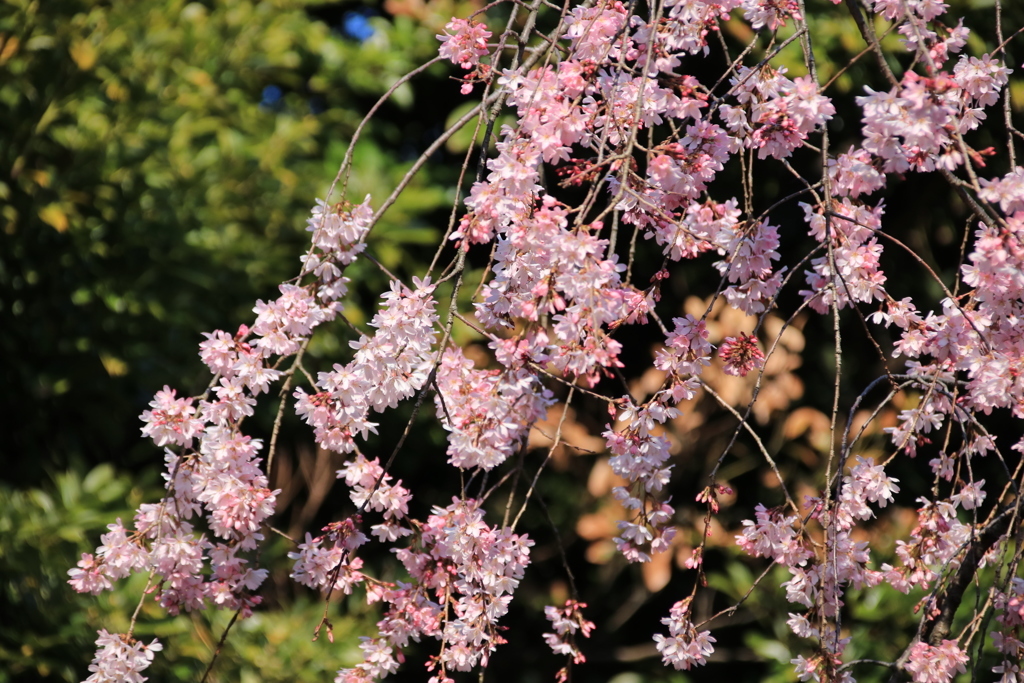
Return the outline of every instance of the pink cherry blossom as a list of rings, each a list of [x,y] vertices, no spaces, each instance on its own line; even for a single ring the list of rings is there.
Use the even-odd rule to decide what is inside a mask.
[[[689,670],[692,666],[706,664],[706,658],[714,652],[713,644],[717,640],[711,636],[709,631],[697,631],[691,621],[688,599],[676,603],[672,608],[669,616],[662,619],[662,623],[669,627],[669,635],[655,634],[654,641],[664,663],[678,670]]]
[[[441,42],[439,53],[441,57],[445,58],[467,70],[471,69],[479,63],[479,58],[489,53],[487,42],[492,35],[483,24],[470,20],[454,18],[445,27],[445,33],[440,35],[436,36]]]
[[[152,438],[157,446],[163,446],[167,443],[184,446],[189,446],[195,436],[204,431],[203,422],[193,417],[197,411],[191,400],[186,398],[176,398],[176,392],[165,385],[164,389],[156,394],[150,405],[151,409],[143,412],[140,418],[145,424],[142,430],[143,435]]]
[[[725,365],[725,372],[732,375],[745,376],[749,372],[760,368],[764,361],[764,355],[759,348],[757,338],[741,332],[739,337],[727,337],[719,347],[719,354]]]
[[[552,623],[553,633],[545,633],[544,638],[555,654],[567,655],[572,657],[573,663],[578,664],[585,662],[586,658],[576,645],[575,636],[577,632],[585,638],[589,638],[591,632],[595,627],[594,623],[583,618],[582,611],[587,605],[574,600],[567,600],[563,609],[548,605],[544,610],[546,619]]]
[[[98,649],[89,669],[91,674],[84,683],[140,683],[148,679],[140,673],[151,665],[155,653],[164,648],[156,638],[147,645],[128,636],[110,633],[101,629],[96,643]]]
[[[909,661],[906,668],[910,672],[915,683],[947,683],[952,680],[957,672],[962,673],[966,672],[965,664],[968,660],[967,655],[958,648],[956,640],[943,640],[940,645],[934,647],[922,642],[918,642],[911,648]]]

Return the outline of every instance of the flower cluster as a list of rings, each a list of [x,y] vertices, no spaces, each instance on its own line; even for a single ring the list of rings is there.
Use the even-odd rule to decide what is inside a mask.
[[[766,26],[771,32],[786,24],[787,17],[791,17],[796,20],[802,19],[798,2],[794,0],[744,0],[742,4],[744,11],[744,18],[751,24],[751,28],[756,30]]]
[[[333,318],[332,309],[325,309],[318,306],[311,295],[303,288],[288,284],[280,285],[281,296],[276,301],[265,303],[259,299],[254,310],[258,315],[251,331],[260,338],[253,344],[267,357],[274,355],[290,356],[297,352],[301,341],[308,337],[314,327],[325,321]]]
[[[395,550],[412,580],[411,584],[379,585],[367,591],[370,601],[382,600],[389,606],[378,625],[379,636],[363,639],[364,660],[354,668],[340,670],[337,679],[346,683],[377,679],[397,669],[402,650],[410,639],[417,641],[423,636],[441,639],[442,651],[428,663],[428,668],[438,671],[437,680],[447,680],[447,670],[467,671],[478,665],[485,665],[497,645],[503,642],[497,622],[504,615],[528,564],[531,540],[506,528],[496,529],[486,525],[478,501],[456,499],[446,508],[434,507],[433,514],[421,525],[415,545]]]
[[[251,406],[255,405],[255,396],[268,391],[271,383],[278,380],[281,372],[269,366],[264,359],[264,352],[245,341],[250,335],[249,326],[242,325],[234,336],[221,330],[203,334],[208,338],[199,345],[201,358],[213,374],[220,376],[220,386],[215,389],[219,401],[203,404],[204,414],[213,422],[220,423],[226,415],[230,419],[239,419],[234,415],[251,413]],[[292,341],[284,337],[284,344],[293,349]],[[246,396],[245,388],[252,396]]]
[[[140,673],[151,665],[155,652],[160,651],[164,648],[156,639],[146,645],[127,636],[109,633],[105,630],[100,630],[96,644],[99,648],[89,668],[92,674],[86,679],[86,683],[140,683],[148,679]]]
[[[75,590],[95,594],[112,588],[113,582],[134,573],[151,572],[155,583],[152,595],[170,614],[212,607],[234,610],[246,618],[262,600],[256,593],[269,572],[255,566],[251,555],[263,538],[262,527],[274,511],[278,491],[271,490],[259,456],[264,443],[241,432],[242,421],[253,413],[257,398],[284,374],[272,365],[273,356],[295,356],[317,326],[334,318],[340,308],[334,300],[344,293],[344,281],[334,263],[347,264],[360,247],[369,225],[368,203],[351,214],[329,214],[321,202],[309,222],[322,259],[309,267],[323,276],[318,285],[281,284],[277,300],[256,303],[253,326],[242,325],[234,336],[220,329],[208,334],[199,347],[199,355],[215,377],[207,394],[198,398],[178,398],[176,391],[164,386],[141,416],[143,434],[160,446],[177,446],[178,452],[165,449],[166,496],[159,504],[144,503],[136,513],[132,530],[120,521],[110,525],[95,554],[84,553],[76,568],[69,570],[69,582]],[[102,631],[93,680],[143,680],[136,674],[150,662],[158,644],[146,648],[128,636],[114,636]]]
[[[550,315],[553,325],[550,334],[542,330],[525,336],[524,340],[532,343],[527,355],[536,362],[548,360],[562,373],[596,382],[599,373],[621,365],[617,358],[622,345],[608,334],[608,327],[635,319],[634,290],[623,287],[620,274],[626,269],[615,257],[602,258],[607,242],[592,234],[601,228],[600,223],[569,230],[566,208],[547,195],[531,217],[509,228],[505,236],[499,239],[495,252],[494,278],[482,288],[483,303],[477,304],[477,318],[489,327],[504,328],[516,318],[535,323],[544,315]]]
[[[377,458],[368,461],[361,453],[354,460],[346,462],[343,468],[337,472],[338,479],[343,479],[350,488],[350,500],[361,509],[383,513],[384,523],[372,526],[372,534],[380,540],[395,541],[399,536],[409,535],[410,531],[396,524],[408,515],[408,504],[412,497],[401,481],[391,484],[392,477],[384,471]]]
[[[322,200],[318,200],[307,223],[307,230],[313,233],[311,251],[302,257],[302,274],[312,274],[316,276],[318,285],[317,294],[322,302],[329,304],[342,298],[347,292],[348,279],[342,275],[343,268],[353,262],[365,248],[365,239],[374,221],[369,194],[362,203],[354,206],[346,202],[330,207]]]
[[[628,481],[630,485],[616,487],[612,493],[630,514],[630,518],[618,522],[620,533],[615,542],[619,550],[630,562],[648,562],[653,554],[667,551],[677,531],[671,522],[675,510],[666,502],[658,502],[654,496],[669,483],[672,465],[666,465],[669,458],[669,442],[665,436],[655,432],[656,426],[678,415],[678,410],[655,401],[643,407],[635,406],[625,397],[625,410],[619,418],[629,426],[622,432],[609,430],[604,433],[610,451],[613,455],[610,462],[613,472]]]
[[[484,25],[473,20],[454,18],[445,26],[445,33],[436,36],[441,42],[438,54],[472,73],[464,82],[460,92],[465,95],[471,93],[473,79],[485,79],[489,72],[487,65],[480,63],[480,58],[489,54],[488,41],[492,34]]]
[[[959,554],[972,534],[970,526],[959,521],[953,504],[941,501],[936,503],[921,497],[917,526],[912,530],[909,543],[902,540],[897,541],[896,553],[903,565],[898,568],[885,563],[881,566],[886,582],[905,593],[915,586],[926,588],[934,581],[938,579],[943,568]]]
[[[736,537],[737,543],[745,552],[756,557],[766,557],[787,567],[803,566],[814,554],[807,548],[798,529],[799,519],[796,515],[785,516],[780,509],[768,509],[762,504],[758,504],[755,511],[755,520],[743,520],[744,533]]]
[[[783,584],[788,601],[807,607],[807,613],[790,613],[787,624],[796,635],[805,638],[822,637],[820,650],[809,659],[801,655],[792,660],[800,680],[852,680],[849,671],[841,670],[841,658],[849,638],[840,638],[832,624],[811,625],[821,617],[835,618],[844,604],[843,597],[846,586],[871,587],[890,579],[886,572],[869,569],[868,542],[855,540],[851,533],[857,520],[864,520],[873,517],[869,502],[884,508],[899,491],[896,480],[887,476],[883,467],[857,455],[849,474],[844,477],[838,498],[829,508],[824,500],[815,497],[808,500],[809,518],[825,529],[824,545],[816,541],[798,515],[786,515],[782,509],[767,509],[762,505],[757,506],[755,520],[744,520],[744,533],[736,537],[738,545],[752,556],[766,557],[788,568],[792,578]]]
[[[664,663],[672,666],[677,670],[689,670],[693,665],[706,665],[706,658],[714,652],[713,644],[717,640],[706,630],[698,632],[691,621],[690,612],[690,599],[677,602],[671,609],[670,615],[662,619],[662,623],[669,627],[669,635],[656,634],[653,639]]]
[[[589,638],[591,632],[595,627],[594,623],[585,619],[582,614],[582,610],[586,607],[586,603],[582,603],[575,600],[567,600],[563,608],[551,606],[545,607],[545,617],[552,625],[553,633],[544,633],[544,639],[555,654],[571,656],[574,664],[579,664],[585,662],[586,658],[576,645],[575,637],[578,632],[585,638]],[[565,683],[568,677],[567,669],[563,668],[556,677],[560,683]]]
[[[576,6],[567,17],[565,37],[570,40],[570,49],[577,60],[600,62],[609,59],[616,59],[625,45],[628,50],[630,42],[624,31],[628,18],[627,12],[622,2],[615,0],[611,2],[603,2],[592,7]]]
[[[884,286],[887,278],[880,268],[880,259],[883,249],[874,233],[881,230],[882,206],[870,207],[856,204],[847,198],[833,202],[832,210],[827,214],[819,207],[801,204],[810,228],[810,234],[832,252],[811,260],[811,270],[804,272],[810,289],[799,292],[819,314],[829,311],[834,301],[838,308],[850,306],[855,302],[868,303],[886,298]]]
[[[162,447],[169,443],[174,445],[189,446],[196,435],[202,432],[204,426],[202,421],[194,417],[196,409],[192,401],[186,398],[176,398],[176,391],[165,385],[164,389],[156,394],[150,405],[152,410],[144,411],[139,418],[146,424],[142,429],[142,435],[152,438],[157,446]]]
[[[745,376],[752,370],[758,369],[763,365],[764,355],[758,347],[758,339],[754,336],[749,336],[742,332],[738,337],[727,337],[719,347],[719,354],[725,365],[725,372],[730,375]]]
[[[994,597],[995,606],[998,611],[995,617],[1000,629],[990,633],[996,650],[1001,656],[1001,662],[993,668],[993,672],[1003,674],[999,683],[1017,683],[1021,675],[1020,663],[1024,654],[1024,583],[1024,579],[1017,577],[1011,577],[1007,592],[996,591]]]
[[[254,550],[262,537],[259,529],[272,512],[277,492],[267,488],[267,479],[259,467],[261,442],[242,435],[229,425],[217,425],[206,428],[199,449],[181,457],[168,451],[166,477],[169,494],[161,504],[144,504],[136,515],[134,532],[127,531],[119,519],[102,538],[96,556],[84,553],[78,567],[69,571],[71,585],[80,592],[98,593],[111,588],[113,581],[137,572],[151,570],[159,580],[156,596],[161,605],[171,613],[204,608],[207,603],[248,612],[261,600],[253,593],[266,578],[267,570],[252,568],[244,552]],[[212,538],[197,534],[189,518],[203,515]]]
[[[914,683],[949,683],[957,673],[966,673],[965,664],[968,660],[967,654],[960,650],[955,640],[944,640],[939,646],[932,646],[923,642],[918,642],[910,649],[908,662],[906,669],[911,675]]]
[[[362,559],[353,556],[354,552],[369,540],[358,530],[354,520],[346,520],[339,523],[334,523],[324,528],[324,534],[314,538],[307,532],[304,543],[298,545],[298,552],[289,552],[288,557],[296,561],[290,575],[296,582],[314,589],[340,591],[346,594],[350,594],[354,585],[362,582],[365,578],[359,571],[363,565]]]
[[[736,95],[738,106],[722,104],[721,116],[730,132],[743,142],[745,147],[758,150],[759,159],[770,157],[781,159],[788,157],[806,141],[808,135],[829,121],[836,112],[829,98],[818,93],[817,85],[808,75],[791,80],[785,76],[786,70],[767,67],[756,69],[741,67],[730,81],[732,85],[730,92]]]
[[[433,348],[436,338],[435,324],[437,319],[433,289],[429,279],[415,281],[417,289],[410,291],[398,282],[392,282],[391,291],[384,295],[385,307],[375,315],[369,325],[377,330],[372,337],[364,335],[349,344],[357,353],[348,365],[335,364],[332,372],[319,372],[316,385],[317,393],[308,395],[301,387],[295,390],[296,411],[314,430],[317,443],[330,450],[349,454],[355,447],[354,436],[375,432],[376,424],[368,420],[371,409],[378,412],[397,406],[400,401],[410,397],[423,387],[430,374],[434,357]]]
[[[458,348],[450,347],[443,354],[436,376],[438,391],[435,395],[438,418],[449,432],[448,463],[463,469],[481,468],[488,471],[502,463],[519,448],[531,425],[544,417],[547,406],[553,402],[551,392],[543,387],[534,374],[522,367],[503,370],[477,370]]]
[[[436,36],[441,42],[439,53],[441,57],[449,60],[464,69],[469,70],[475,67],[479,62],[479,58],[489,53],[487,42],[491,35],[486,26],[475,21],[453,18],[445,27],[445,33]]]

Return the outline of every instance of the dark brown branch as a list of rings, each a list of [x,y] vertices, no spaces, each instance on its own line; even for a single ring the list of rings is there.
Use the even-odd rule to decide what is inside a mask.
[[[888,683],[898,683],[906,679],[905,667],[909,659],[911,650],[919,642],[926,642],[933,647],[939,645],[949,634],[957,611],[963,600],[965,592],[975,577],[981,560],[984,556],[1009,529],[1011,524],[1017,517],[1015,506],[1010,506],[1005,509],[974,536],[967,547],[960,565],[945,587],[935,597],[932,608],[926,607],[918,634],[895,663],[896,669],[890,678]],[[937,613],[933,619],[928,618]]]
[[[872,28],[868,27],[861,7],[857,0],[846,0],[846,4],[860,32],[866,43],[870,46],[876,57],[880,67],[883,73],[894,87],[899,85],[899,81],[891,69],[885,58],[884,54]]]
[[[224,631],[217,645],[213,655],[201,679],[200,683],[206,683],[207,679],[213,668],[224,646],[229,633],[238,618],[241,611],[241,606],[233,615],[230,621]]]
[[[1012,509],[1007,509],[980,531],[969,545],[962,561],[953,578],[936,600],[937,617],[933,620],[924,622],[919,639],[933,646],[939,645],[949,634],[955,614],[964,597],[964,593],[974,577],[982,558],[1008,530],[1013,516]]]

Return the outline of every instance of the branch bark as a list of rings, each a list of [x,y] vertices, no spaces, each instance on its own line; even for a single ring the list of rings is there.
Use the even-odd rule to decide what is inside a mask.
[[[1019,502],[1006,508],[976,534],[968,545],[962,560],[954,575],[944,589],[936,596],[934,604],[938,614],[933,618],[929,618],[934,611],[926,608],[917,635],[895,663],[895,669],[888,683],[898,683],[907,680],[905,669],[911,651],[918,642],[926,642],[933,647],[939,645],[949,635],[955,615],[961,604],[967,588],[976,574],[981,560],[984,556],[1010,529],[1011,522],[1016,519],[1016,509]]]

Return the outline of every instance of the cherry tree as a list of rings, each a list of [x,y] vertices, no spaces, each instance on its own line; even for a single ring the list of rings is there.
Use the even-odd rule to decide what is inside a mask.
[[[786,624],[806,645],[791,655],[798,680],[854,680],[860,667],[883,667],[920,683],[944,683],[974,664],[986,644],[998,654],[991,676],[1019,682],[1024,636],[1024,579],[1019,578],[1024,395],[1024,168],[1017,166],[1005,52],[1015,34],[1005,36],[997,0],[995,47],[985,55],[968,50],[970,30],[938,0],[849,0],[828,10],[852,14],[865,47],[848,65],[871,63],[884,87],[861,90],[859,144],[841,150],[830,141],[834,83],[814,60],[819,41],[802,0],[500,1],[444,26],[436,61],[449,61],[473,107],[427,150],[388,197],[345,200],[356,136],[327,196],[307,217],[311,245],[275,300],[255,302],[251,324],[206,333],[198,353],[212,374],[207,390],[193,397],[164,386],[141,417],[143,434],[163,450],[166,496],[141,507],[132,521],[117,520],[69,574],[75,590],[98,594],[133,572],[149,576],[142,600],[155,600],[170,613],[217,608],[245,620],[258,608],[268,569],[258,562],[278,496],[269,481],[282,415],[291,411],[308,424],[316,446],[348,457],[338,474],[354,513],[295,539],[290,576],[325,595],[324,617],[309,632],[334,640],[328,610],[332,594],[358,592],[381,610],[377,629],[361,638],[362,662],[337,672],[339,683],[379,680],[398,670],[410,641],[437,641],[427,666],[431,683],[484,667],[504,639],[502,621],[530,565],[533,540],[518,525],[557,446],[578,447],[563,429],[571,409],[584,400],[605,410],[600,438],[614,483],[616,551],[633,564],[679,552],[680,507],[696,509],[699,538],[683,562],[692,581],[650,635],[664,665],[684,670],[704,665],[715,650],[715,621],[740,605],[702,616],[693,606],[704,587],[707,544],[724,500],[747,506],[731,541],[765,569],[751,590],[783,592],[793,607]],[[801,496],[754,425],[789,330],[808,314],[826,320],[834,349],[824,451],[815,493]],[[366,242],[379,219],[439,146],[468,124],[476,130],[447,232],[428,269],[405,282],[377,263]],[[953,284],[888,230],[881,194],[915,174],[939,174],[971,214]],[[894,662],[865,661],[846,656],[852,590],[912,593],[919,599],[917,625]],[[736,427],[694,501],[675,501],[673,430],[705,398],[733,415]],[[427,404],[447,438],[447,464],[463,473],[462,483],[420,520],[409,513],[417,488],[392,473]],[[134,616],[127,634],[100,633],[88,681],[140,680],[162,644],[136,639]],[[544,609],[551,630],[542,637],[567,666],[551,675],[567,681],[595,627],[574,588],[570,600]],[[359,259],[383,269],[392,284],[362,330],[346,318],[347,268]],[[742,440],[776,478],[778,497],[759,501],[733,488],[719,470]],[[916,522],[888,562],[866,540],[873,519],[916,495]],[[680,312],[661,303],[664,283],[703,260],[714,274],[699,310]],[[844,376],[842,321],[859,318],[880,359],[878,377]],[[304,353],[318,328],[341,325],[355,330],[351,348],[328,367],[312,367]],[[893,289],[881,262],[891,252],[944,292],[939,300],[920,300]],[[392,451],[375,453],[365,446],[381,414],[411,403],[413,415]],[[361,554],[371,543],[389,547],[404,579],[389,582],[367,572]],[[759,174],[790,174],[800,188],[761,210]],[[268,444],[242,430],[260,400],[276,404],[277,420]],[[658,342],[650,359],[624,352],[623,333],[636,329]],[[743,21],[751,38],[734,56],[721,35],[726,21]],[[743,196],[726,196],[715,185],[721,174],[739,174]],[[459,328],[488,347],[485,360],[456,344]],[[885,432],[884,457],[864,456],[865,434]],[[468,300],[468,263],[484,260],[488,271]],[[728,335],[711,328],[724,309],[745,322]],[[787,48],[802,54],[801,75],[792,75],[779,61]],[[898,466],[929,483],[910,489],[891,473]],[[746,382],[742,402],[723,395],[728,378]],[[986,129],[1002,146],[978,149],[974,138]],[[776,564],[788,573],[780,586],[767,579]],[[535,432],[544,432],[547,448],[530,448]],[[638,389],[624,373],[653,378]],[[506,495],[503,515],[487,502]],[[963,597],[973,583],[979,597],[970,605]]]

